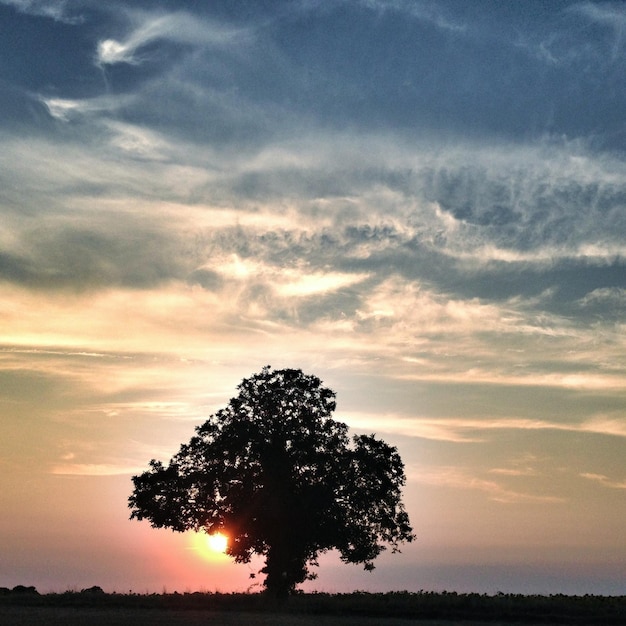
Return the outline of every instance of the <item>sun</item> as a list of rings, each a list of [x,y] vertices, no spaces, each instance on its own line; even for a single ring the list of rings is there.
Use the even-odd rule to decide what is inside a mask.
[[[225,553],[228,547],[228,536],[222,532],[207,533],[201,529],[201,531],[189,533],[190,549],[194,551],[200,558],[213,562],[219,562],[228,560],[229,556]]]
[[[218,532],[213,534],[208,535],[206,540],[208,548],[213,552],[222,553],[226,551],[228,544],[228,540],[227,536],[222,533]]]

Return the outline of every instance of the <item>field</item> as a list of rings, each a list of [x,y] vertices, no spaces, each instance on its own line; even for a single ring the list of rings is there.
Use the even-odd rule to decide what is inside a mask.
[[[325,616],[299,615],[275,613],[222,612],[202,611],[163,611],[156,609],[99,609],[77,608],[39,607],[1,607],[0,612],[0,623],[7,626],[83,626],[87,624],[91,626],[281,626],[408,626],[415,624],[422,626],[495,626],[509,624],[504,622],[449,621],[375,617]]]
[[[39,594],[30,587],[11,590],[5,589],[0,596],[0,624],[11,626],[76,626],[86,624],[93,626],[142,626],[146,625],[198,626],[288,626],[408,626],[412,624],[427,626],[509,626],[515,624],[531,624],[548,626],[585,624],[626,625],[626,597],[584,596],[528,596],[505,594],[494,595],[419,592],[415,593],[401,592],[378,594],[356,592],[349,594],[298,594],[279,604],[261,594],[179,593],[146,595],[134,594],[107,594],[98,588],[58,594]]]

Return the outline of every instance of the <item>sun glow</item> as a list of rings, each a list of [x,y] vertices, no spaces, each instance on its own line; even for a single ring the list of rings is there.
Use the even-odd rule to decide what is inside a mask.
[[[212,552],[223,553],[226,551],[228,544],[228,537],[220,532],[208,535],[206,541],[208,549],[212,551]]]
[[[219,532],[210,534],[203,532],[194,532],[190,534],[190,548],[200,557],[206,560],[215,561],[227,560],[226,550],[228,546],[228,537],[224,534]]]

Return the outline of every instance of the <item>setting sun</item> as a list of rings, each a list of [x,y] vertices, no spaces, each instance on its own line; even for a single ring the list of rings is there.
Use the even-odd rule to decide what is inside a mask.
[[[220,553],[224,553],[228,545],[228,538],[224,534],[220,533],[216,533],[207,536],[207,544],[210,550],[216,552]]]
[[[225,553],[228,546],[228,537],[224,534],[220,532],[209,534],[202,532],[194,532],[189,535],[191,549],[200,557],[205,560],[216,561],[228,560],[228,557]]]

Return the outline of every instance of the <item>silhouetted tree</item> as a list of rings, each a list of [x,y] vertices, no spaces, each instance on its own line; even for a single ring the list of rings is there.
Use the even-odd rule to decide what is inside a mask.
[[[347,437],[348,426],[331,418],[336,405],[334,392],[322,385],[320,379],[295,369],[273,370],[266,366],[261,372],[243,380],[237,388],[240,394],[195,430],[197,434],[165,465],[152,459],[149,470],[133,478],[134,490],[130,497],[131,519],[148,519],[153,527],[168,527],[176,531],[224,532],[229,538],[227,552],[237,563],[248,563],[254,554],[265,556],[265,588],[272,595],[285,596],[304,580],[316,577],[308,569],[317,563],[318,554],[337,548],[344,563],[364,564],[366,571],[374,568],[372,561],[389,545],[395,553],[399,544],[414,538],[401,498],[401,488],[405,481],[404,467],[397,450],[372,435]]]

